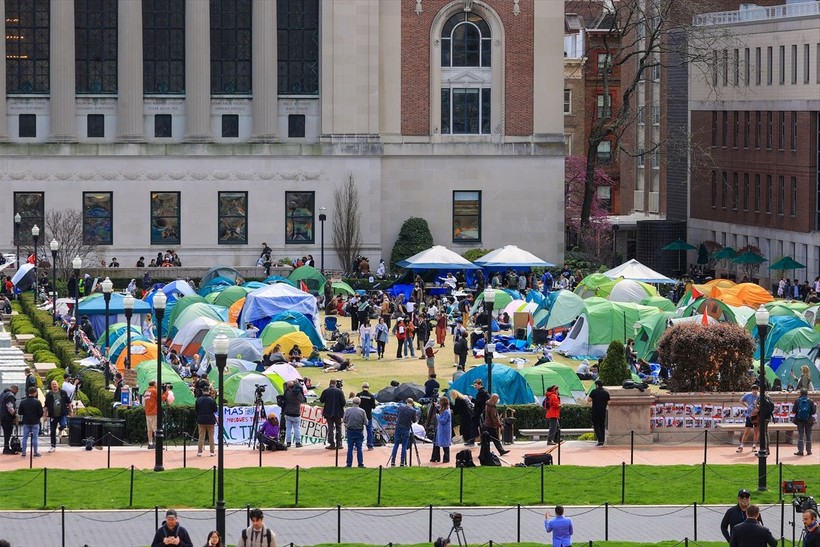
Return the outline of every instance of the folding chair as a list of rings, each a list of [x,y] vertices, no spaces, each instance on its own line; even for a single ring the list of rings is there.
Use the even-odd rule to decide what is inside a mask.
[[[331,340],[335,340],[338,333],[337,322],[337,317],[333,316],[326,316],[324,322],[324,335],[326,339]]]

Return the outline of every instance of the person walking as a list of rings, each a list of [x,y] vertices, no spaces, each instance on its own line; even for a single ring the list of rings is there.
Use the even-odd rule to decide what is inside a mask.
[[[737,500],[737,504],[729,508],[724,515],[720,525],[721,532],[727,542],[730,541],[733,529],[746,520],[748,508],[750,507],[750,492],[746,489],[742,489],[738,491]]]
[[[319,401],[324,404],[323,411],[323,416],[327,422],[327,440],[328,444],[327,449],[342,449],[342,434],[341,427],[346,399],[343,391],[337,387],[337,381],[335,379],[329,381],[329,387],[322,392]],[[335,431],[335,441],[334,438],[334,429]]]
[[[439,315],[437,320],[435,329],[436,337],[436,343],[439,344],[439,347],[444,347],[446,338],[447,322],[447,316],[446,311],[442,310]]]
[[[70,400],[66,392],[60,388],[57,380],[52,380],[50,392],[46,393],[44,411],[50,422],[50,437],[51,445],[49,452],[56,451],[57,438],[58,428],[60,435],[66,429],[68,417],[72,415],[73,411]]]
[[[545,393],[545,399],[543,403],[546,410],[545,417],[549,424],[548,445],[556,445],[560,441],[559,424],[561,408],[561,403],[558,386],[552,385]]]
[[[794,455],[803,456],[805,447],[805,455],[812,455],[812,444],[811,437],[813,424],[816,420],[815,415],[817,411],[817,404],[808,397],[808,390],[804,388],[800,390],[800,395],[791,408],[798,431],[798,436],[797,451]]]
[[[198,445],[197,458],[202,456],[205,437],[207,435],[209,442],[210,456],[215,456],[214,437],[214,432],[216,421],[216,415],[218,412],[218,407],[215,400],[211,396],[210,387],[202,388],[202,395],[195,400],[195,410],[197,418],[198,432]]]
[[[756,410],[759,402],[759,385],[753,385],[750,392],[743,395],[740,400],[747,407],[745,413],[745,427],[740,439],[740,443],[737,449],[738,454],[744,450],[744,444],[750,433],[753,433],[753,444],[752,451],[755,451],[758,438],[759,430],[755,421],[757,418]]]
[[[375,397],[369,390],[369,383],[365,382],[362,385],[362,391],[355,395],[360,399],[360,406],[365,412],[367,418],[366,427],[366,442],[367,450],[373,450],[374,446],[374,442],[372,416],[372,412],[376,405]]]
[[[347,433],[348,443],[348,448],[346,462],[346,467],[352,467],[354,449],[356,453],[358,467],[362,468],[365,467],[363,460],[363,448],[364,434],[367,423],[367,416],[364,410],[360,406],[362,400],[358,397],[353,397],[351,406],[345,409],[343,419]]]
[[[295,443],[296,448],[302,448],[300,425],[302,405],[307,402],[301,382],[287,381],[284,397],[285,401],[285,405],[282,412],[284,416],[285,424],[286,428],[285,433],[285,439],[286,447],[290,447],[291,443]]]
[[[486,403],[484,413],[485,419],[484,424],[491,441],[502,456],[510,451],[503,448],[499,438],[502,425],[497,408],[497,404],[499,400],[499,395],[494,392]]]
[[[261,509],[255,508],[250,511],[249,515],[251,523],[249,527],[243,529],[239,539],[236,544],[236,547],[277,547],[276,538],[275,533],[264,524],[264,515]]]
[[[408,351],[410,358],[415,358],[415,350],[413,346],[413,342],[415,331],[415,326],[413,322],[412,317],[408,317],[405,321],[405,325],[406,333],[405,331],[404,350],[404,358],[408,357]]]
[[[25,458],[29,437],[31,437],[32,447],[31,447],[35,457],[42,457],[38,450],[38,440],[40,428],[40,422],[44,414],[43,406],[37,396],[37,387],[29,387],[27,391],[27,396],[19,403],[18,412],[23,428],[22,451],[21,456]]]
[[[0,396],[0,425],[2,428],[4,438],[3,455],[9,455],[14,454],[10,447],[10,442],[14,426],[18,419],[16,400],[16,396],[19,390],[18,385],[13,385],[9,388],[4,389]]]
[[[377,359],[384,359],[385,346],[389,336],[389,327],[385,320],[384,316],[380,316],[375,329],[375,336],[377,347]]]
[[[395,467],[395,462],[398,449],[401,445],[400,466],[406,466],[406,454],[410,440],[410,436],[412,433],[412,424],[416,422],[416,412],[413,398],[408,398],[405,405],[400,405],[397,411],[396,426],[394,436],[394,444],[389,461],[391,467]]]
[[[597,446],[604,446],[605,438],[605,431],[607,407],[610,399],[610,393],[604,387],[604,382],[598,379],[595,383],[595,388],[590,393],[587,400],[592,406],[591,414],[594,432],[597,440]]]
[[[154,449],[154,436],[157,422],[158,404],[158,394],[155,380],[150,380],[148,389],[144,392],[142,396],[146,421],[148,444],[148,449]],[[167,389],[162,396],[162,402],[166,401],[168,397]]]
[[[395,335],[397,342],[397,349],[396,358],[401,360],[402,356],[402,352],[404,345],[406,337],[406,329],[403,317],[399,317],[396,322],[393,328],[393,332]]]
[[[174,509],[168,509],[165,516],[165,520],[156,532],[150,547],[162,547],[170,545],[178,547],[193,547],[192,541],[186,529],[179,524],[177,513]]]
[[[760,516],[759,507],[756,505],[749,505],[746,511],[747,519],[733,528],[729,543],[730,547],[761,547],[765,545],[769,547],[777,547],[778,541],[774,537],[769,529],[763,526]]]
[[[545,511],[545,520],[544,522],[546,533],[552,533],[552,543],[553,547],[571,547],[571,537],[574,532],[572,521],[570,518],[564,516],[564,507],[558,504],[555,508],[555,517],[551,519],[549,511]]]
[[[806,509],[802,515],[802,521],[804,528],[801,535],[802,539],[801,547],[820,547],[820,523],[818,523],[818,514],[816,510],[812,509]]]
[[[450,447],[452,444],[452,413],[450,409],[449,399],[443,396],[439,400],[438,411],[436,419],[436,431],[434,441],[434,445],[430,461],[435,462],[450,463]],[[443,451],[443,459],[439,452]],[[436,407],[431,406],[431,410]]]

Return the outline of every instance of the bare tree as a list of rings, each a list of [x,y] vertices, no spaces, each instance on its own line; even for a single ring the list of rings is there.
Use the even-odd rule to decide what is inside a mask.
[[[57,275],[62,279],[67,279],[72,270],[72,260],[79,255],[85,266],[96,265],[96,245],[85,243],[83,236],[83,216],[81,211],[72,209],[66,210],[52,210],[47,212],[45,218],[45,227],[40,236],[41,246],[38,244],[38,253],[41,257],[48,257],[47,263],[41,259],[41,266],[50,265],[51,261],[50,248],[50,242],[55,239],[59,244],[59,249],[56,261]]]
[[[356,258],[359,254],[362,246],[360,226],[359,194],[357,185],[351,173],[346,181],[334,191],[334,202],[335,212],[332,227],[332,241],[344,272],[351,272],[354,268]]]

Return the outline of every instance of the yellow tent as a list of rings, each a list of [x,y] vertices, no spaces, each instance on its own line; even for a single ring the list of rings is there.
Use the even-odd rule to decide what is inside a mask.
[[[282,352],[286,357],[294,345],[299,347],[304,358],[309,356],[313,349],[313,345],[308,336],[304,332],[298,331],[286,334],[280,337],[266,348],[265,353],[270,353],[277,344],[281,346]]]
[[[138,364],[148,361],[152,361],[156,364],[157,358],[157,344],[153,342],[141,340],[131,342],[131,368],[135,370]],[[127,357],[127,349],[120,352],[115,364],[118,370],[123,373],[125,367],[125,361]]]

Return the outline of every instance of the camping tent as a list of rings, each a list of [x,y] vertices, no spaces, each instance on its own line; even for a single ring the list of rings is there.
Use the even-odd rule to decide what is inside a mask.
[[[171,341],[170,348],[185,355],[193,355],[198,349],[206,333],[213,327],[221,323],[217,320],[209,317],[196,317],[177,330]],[[185,351],[189,346],[193,346],[191,351]]]
[[[277,363],[269,366],[264,372],[266,373],[274,373],[279,375],[284,381],[294,381],[302,379],[302,376],[295,367],[288,363]]]
[[[252,291],[245,298],[245,303],[239,318],[239,324],[252,323],[261,330],[270,322],[272,317],[284,311],[294,311],[304,314],[318,329],[318,307],[314,296],[283,283],[278,283]]]
[[[665,276],[640,263],[637,259],[632,259],[602,274],[611,279],[615,279],[620,277],[627,279],[649,283],[676,283],[676,281]]]
[[[660,296],[652,296],[643,299],[638,303],[642,305],[655,307],[662,311],[674,312],[676,308],[674,303],[666,297]]]
[[[162,292],[169,298],[179,299],[183,296],[187,296],[197,294],[187,281],[183,280],[175,280],[161,287]]]
[[[261,342],[258,338],[233,338],[228,340],[228,358],[233,358],[251,361],[261,361],[263,354]],[[214,348],[213,341],[202,346],[205,350],[207,357],[214,357]]]
[[[640,303],[641,300],[650,297],[657,296],[657,290],[649,284],[639,281],[621,278],[619,278],[603,284],[599,287],[597,295],[606,298],[611,301]]]
[[[300,287],[300,282],[304,282],[308,288],[309,292],[315,295],[323,293],[326,279],[318,269],[306,265],[297,268],[291,272],[288,278],[296,287]]]
[[[599,296],[598,291],[601,286],[611,282],[611,279],[599,273],[594,273],[585,277],[579,282],[574,291],[579,296],[584,299],[594,296]]]
[[[803,327],[809,327],[805,320],[796,317],[778,316],[770,316],[769,321],[769,332],[766,341],[766,350],[765,355],[767,360],[771,358],[773,350],[778,344],[781,338],[790,331]],[[758,327],[755,325],[751,333],[755,341],[759,340]],[[760,356],[760,349],[758,345],[754,356],[757,360]]]
[[[579,296],[571,291],[562,289],[557,291],[552,291],[542,300],[542,309],[537,310],[534,315],[534,323],[537,328],[552,329],[569,324],[576,319],[583,310],[585,305],[583,299]]]
[[[585,394],[585,388],[571,367],[558,363],[546,363],[541,365],[526,368],[520,371],[538,400],[542,399],[547,388],[553,385],[558,385],[563,403],[574,404],[576,398],[583,398]]]
[[[488,268],[505,268],[509,267],[516,268],[543,267],[554,267],[555,265],[541,259],[529,252],[519,248],[514,245],[507,245],[503,247],[490,252],[475,261],[475,265]]]
[[[233,282],[230,284],[236,284],[236,280],[241,278],[241,274],[234,268],[226,266],[217,266],[209,269],[202,277],[200,283],[201,286],[206,286],[212,280],[218,277],[223,277]]]
[[[812,328],[808,327],[798,327],[784,333],[775,343],[772,352],[772,357],[781,356],[788,356],[796,354],[808,355],[812,348],[820,344],[820,333]]]
[[[638,357],[649,362],[657,347],[659,341],[662,335],[668,327],[668,320],[676,315],[674,312],[662,311],[661,313],[650,316],[645,319],[640,321],[638,331],[634,338],[635,342],[634,349]]]
[[[286,322],[298,327],[299,330],[307,335],[311,341],[313,345],[320,349],[325,349],[326,343],[320,332],[312,322],[303,314],[296,311],[286,311],[277,314],[271,318],[271,322],[278,321]]]
[[[131,368],[134,368],[143,362],[147,362],[156,364],[158,353],[156,343],[141,338],[141,340],[133,340],[131,344]],[[128,352],[125,349],[119,353],[115,362],[117,369],[122,373],[125,369],[125,362],[128,356]]]
[[[290,285],[296,287],[295,283],[287,278],[277,275],[271,275],[264,279],[264,283],[266,284],[285,283]]]
[[[242,298],[244,298],[250,290],[239,286],[234,285],[226,288],[218,293],[213,303],[220,306],[229,307],[235,302]]]
[[[589,356],[598,358],[604,355],[609,344],[613,339],[618,339],[625,343],[633,334],[633,328],[635,323],[648,317],[661,313],[657,308],[630,303],[624,303],[605,301],[597,301],[591,304],[587,302],[586,309],[578,318],[570,332],[557,348],[557,352],[570,356],[584,357]]]
[[[201,303],[196,303],[187,307],[177,316],[172,324],[169,324],[168,336],[173,338],[181,328],[196,318],[205,317],[212,319],[218,322],[225,322],[227,318],[227,312],[226,308],[209,304]]]
[[[208,304],[205,298],[199,295],[191,295],[189,296],[185,296],[176,301],[172,307],[167,305],[163,321],[163,330],[166,334],[168,331],[168,325],[173,325],[178,315],[189,306],[196,303]]]
[[[187,382],[183,381],[170,364],[162,362],[162,384],[171,383],[174,394],[174,400],[173,405],[192,405],[196,402]],[[146,361],[136,366],[137,374],[137,382],[140,393],[144,393],[148,388],[149,381],[156,380],[156,376],[157,370],[156,361]],[[158,392],[160,388],[158,385]]]
[[[425,250],[397,263],[398,266],[413,270],[454,270],[479,269],[479,267],[465,259],[458,254],[443,246],[434,246],[429,249]]]
[[[332,290],[334,295],[338,295],[343,294],[352,295],[356,294],[355,290],[351,286],[345,282],[341,281],[337,281],[332,283]]]
[[[271,321],[261,332],[259,335],[262,345],[265,347],[269,345],[286,334],[293,332],[297,332],[299,329],[298,327],[289,323],[282,321]]]
[[[515,299],[508,291],[500,289],[493,289],[495,298],[493,306],[494,311],[497,315],[498,310],[502,310]],[[476,296],[475,300],[470,312],[471,315],[476,313],[478,309],[484,300],[484,290],[482,293]]]
[[[265,386],[262,398],[264,403],[271,403],[276,401],[276,396],[281,394],[281,390],[277,389],[273,381],[264,374],[253,372],[237,372],[224,379],[224,397],[229,404],[242,404],[253,405],[255,401],[256,385]]]
[[[775,370],[777,376],[781,379],[783,386],[795,385],[797,380],[795,378],[800,378],[802,365],[808,366],[813,386],[820,386],[820,362],[813,360],[805,354],[794,354],[780,361],[774,362],[777,366]]]
[[[492,371],[493,383],[493,392],[499,394],[501,404],[527,404],[535,402],[535,398],[532,390],[522,375],[516,370],[501,364],[495,364]],[[450,388],[455,389],[463,394],[474,396],[478,393],[472,385],[476,379],[482,379],[484,385],[488,386],[488,366],[484,364],[472,368],[451,384]]]
[[[287,355],[294,345],[299,347],[304,358],[307,358],[311,353],[313,349],[313,345],[309,338],[302,331],[296,331],[285,334],[277,339],[273,342],[265,347],[265,353],[269,353],[276,345],[280,345],[283,353]]]

